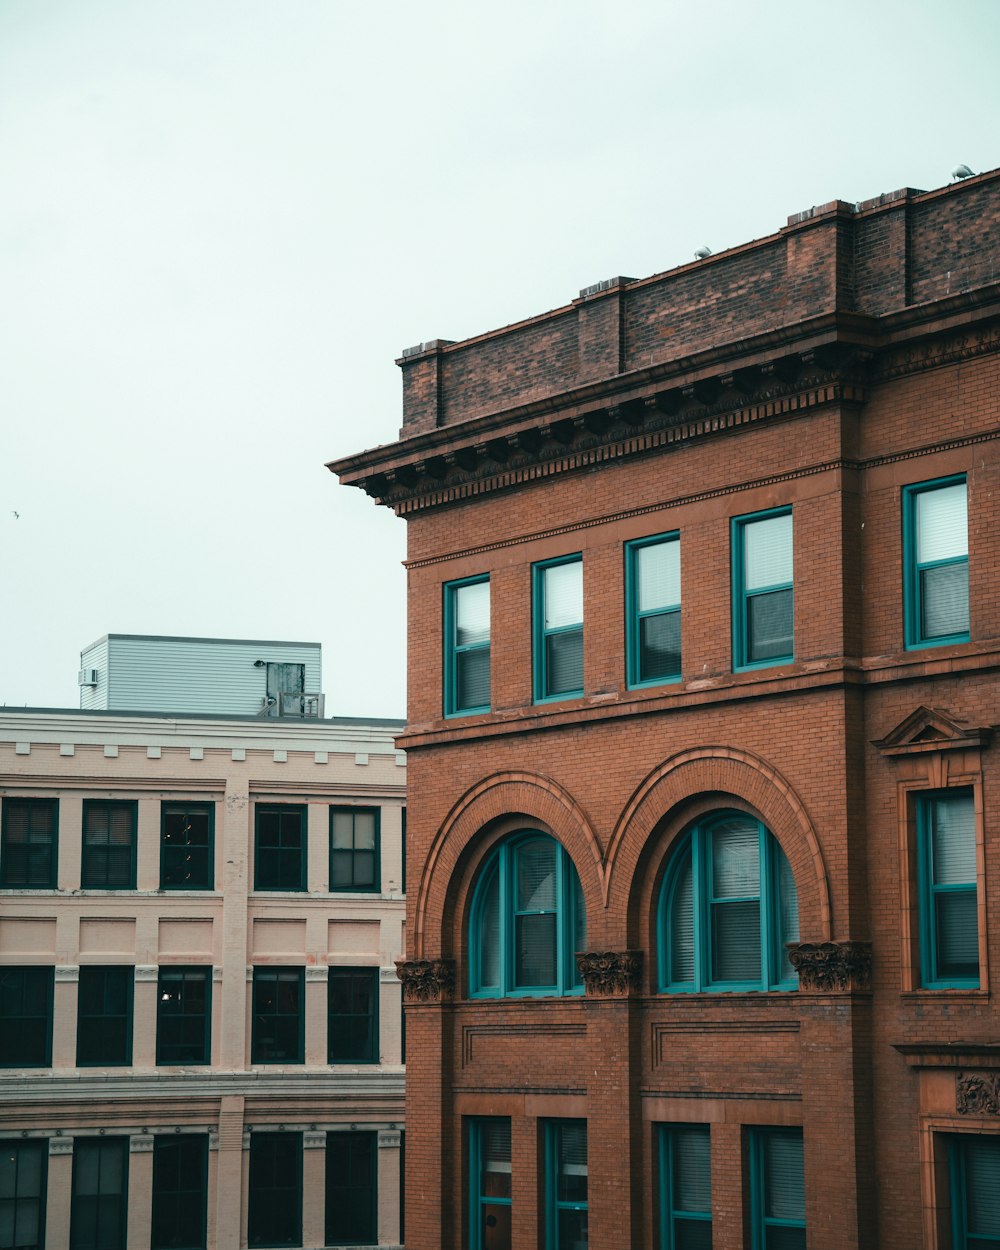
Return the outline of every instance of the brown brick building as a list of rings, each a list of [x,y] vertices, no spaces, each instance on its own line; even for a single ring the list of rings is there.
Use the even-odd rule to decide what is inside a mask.
[[[330,466],[409,521],[409,791],[407,963],[407,1245],[415,1250],[778,1248],[976,1250],[1000,1245],[1000,1026],[992,993],[1000,970],[1000,759],[992,737],[1000,656],[1000,170],[928,193],[906,189],[858,205],[836,201],[794,216],[775,235],[651,278],[602,281],[565,307],[462,343],[428,342],[403,354],[404,420],[400,441]]]

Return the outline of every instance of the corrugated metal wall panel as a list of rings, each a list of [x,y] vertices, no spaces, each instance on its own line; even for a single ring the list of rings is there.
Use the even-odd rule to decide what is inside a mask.
[[[80,655],[79,669],[97,668],[98,672],[98,683],[96,687],[80,686],[79,691],[80,702],[79,706],[83,709],[106,709],[109,705],[108,701],[109,687],[108,638],[104,637],[83,650]]]

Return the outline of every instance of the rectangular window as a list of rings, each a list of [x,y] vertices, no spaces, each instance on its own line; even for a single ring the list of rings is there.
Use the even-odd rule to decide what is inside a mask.
[[[16,1250],[44,1250],[45,1241],[44,1232],[46,1193],[46,1175],[48,1142],[44,1140],[0,1140],[0,1247]]]
[[[802,1129],[758,1129],[750,1132],[750,1203],[752,1250],[806,1250],[803,1144]]]
[[[588,1245],[588,1181],[587,1126],[584,1120],[555,1120],[546,1122],[546,1210],[546,1250],[585,1250]]]
[[[159,970],[157,999],[156,1064],[162,1066],[171,1066],[209,1063],[211,1056],[211,1006],[212,968],[208,966],[192,967],[163,967]]]
[[[132,1029],[134,966],[82,966],[79,971],[77,1044],[77,1066],[126,1066],[132,1063]]]
[[[581,554],[533,566],[534,698],[536,702],[581,696],[584,688],[583,653],[583,570]]]
[[[490,672],[490,584],[488,576],[446,584],[444,590],[445,669],[444,673],[445,715],[450,716],[489,712],[491,703]]]
[[[368,1131],[328,1132],[326,1140],[326,1211],[325,1242],[329,1245],[374,1244],[378,1242],[377,1221],[377,1133]]]
[[[332,807],[330,811],[330,891],[377,892],[380,888],[380,808]]]
[[[471,1250],[512,1250],[512,1179],[511,1122],[509,1118],[480,1118],[469,1121],[470,1196]]]
[[[967,641],[970,627],[969,603],[968,558],[967,483],[964,476],[903,488],[904,607],[906,647],[913,648]]]
[[[251,1063],[287,1063],[300,1064],[304,1062],[304,967],[255,967],[253,971],[253,1004],[251,1046]]]
[[[330,968],[328,975],[328,1063],[377,1063],[379,1059],[378,1030],[378,968]]]
[[[134,889],[136,881],[136,831],[137,805],[135,801],[105,801],[83,800],[83,833],[81,883],[82,888],[117,889]]]
[[[986,1135],[955,1135],[949,1138],[953,1250],[993,1250],[1000,1245],[1000,1134]]]
[[[2,832],[0,836],[0,887],[25,889],[55,889],[57,885],[57,831],[58,801],[54,799],[34,798],[18,799],[4,798],[2,806]]]
[[[631,542],[626,545],[626,590],[628,683],[630,687],[657,684],[680,679],[681,673],[680,557],[679,535],[673,534]]]
[[[264,806],[258,805],[255,814],[255,852],[254,889],[270,891],[302,891],[306,889],[306,807],[287,805]]]
[[[917,796],[918,873],[919,877],[921,974],[922,984],[929,988],[973,988],[979,985],[979,951],[975,813],[973,791],[969,789],[955,789],[947,792]]]
[[[711,1203],[710,1132],[708,1125],[677,1124],[660,1126],[660,1158],[661,1250],[710,1250],[712,1244]]]
[[[54,967],[2,966],[0,970],[0,1068],[51,1067],[54,975]]]
[[[76,1138],[73,1153],[70,1250],[126,1250],[126,1227],[128,1164],[128,1137]]]
[[[156,1136],[153,1149],[151,1250],[206,1250],[208,1184],[208,1134]]]
[[[248,1247],[302,1246],[302,1134],[290,1132],[253,1132],[250,1141],[248,1219]]]
[[[791,508],[734,519],[732,523],[732,595],[734,668],[741,669],[778,664],[793,660],[793,529]]]
[[[164,803],[161,808],[161,840],[160,889],[212,889],[214,876],[213,867],[213,841],[214,807],[210,804]]]

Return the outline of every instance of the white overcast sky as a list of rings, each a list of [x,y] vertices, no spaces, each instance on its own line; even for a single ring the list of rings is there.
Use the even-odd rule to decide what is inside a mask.
[[[77,707],[78,651],[106,631],[321,640],[328,714],[402,716],[405,684],[404,523],[332,477],[324,461],[395,439],[402,418],[396,358],[404,346],[435,337],[460,339],[569,302],[583,286],[618,273],[640,277],[687,262],[702,243],[717,251],[778,230],[790,213],[836,198],[858,201],[901,186],[940,187],[960,161],[979,171],[1000,165],[1000,1],[990,0],[840,0],[835,4],[732,0],[505,0],[504,4],[341,0],[0,0],[0,705]]]

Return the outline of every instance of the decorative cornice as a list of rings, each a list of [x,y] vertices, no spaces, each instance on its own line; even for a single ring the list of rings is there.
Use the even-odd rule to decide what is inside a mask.
[[[789,959],[799,976],[799,990],[815,990],[821,992],[867,990],[871,988],[872,949],[870,942],[852,941],[830,942],[788,944]]]
[[[629,997],[639,992],[643,958],[641,951],[627,951],[603,951],[578,953],[576,957],[578,967],[583,978],[587,996],[618,997]]]
[[[455,965],[453,960],[434,959],[430,960],[396,960],[397,975],[402,983],[403,1003],[428,1002],[441,1002],[450,1000],[454,992],[455,980]]]
[[[990,727],[972,727],[940,708],[934,709],[920,705],[882,739],[873,740],[872,744],[884,755],[899,755],[985,747],[988,743],[992,732]]]
[[[959,1114],[1000,1116],[1000,1072],[978,1072],[970,1073],[958,1072],[956,1084],[956,1109]]]

